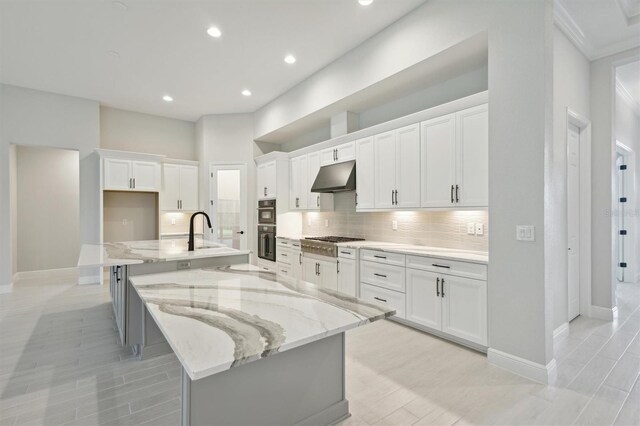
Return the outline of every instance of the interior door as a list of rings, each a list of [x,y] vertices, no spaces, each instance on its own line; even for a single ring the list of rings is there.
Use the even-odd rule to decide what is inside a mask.
[[[488,207],[488,108],[486,104],[461,111],[457,113],[456,150],[457,164],[456,168],[458,191],[458,205],[466,207]]]
[[[397,130],[396,139],[396,156],[397,160],[396,175],[396,202],[395,206],[401,208],[420,207],[420,147],[420,124],[414,124]]]
[[[179,210],[180,206],[179,202],[180,198],[180,166],[175,164],[163,164],[163,183],[161,197],[161,209],[166,211]]]
[[[373,209],[375,206],[375,201],[374,186],[375,182],[374,137],[367,138],[356,140],[356,209]]]
[[[158,163],[142,161],[132,161],[132,176],[134,179],[134,189],[138,191],[147,191],[156,192],[159,190],[160,182],[160,166]]]
[[[375,208],[393,208],[394,192],[396,188],[396,131],[392,131],[374,136],[375,166]]]
[[[455,141],[456,123],[455,114],[451,114],[426,121],[421,124],[421,207],[451,207],[455,201],[452,195],[452,185],[455,185]]]
[[[445,293],[442,297],[442,332],[483,345],[487,344],[487,293],[486,281],[443,275],[441,283],[441,291]]]
[[[440,285],[441,275],[436,273],[406,268],[406,290],[407,294],[406,311],[406,319],[437,330],[441,330],[442,324],[442,299],[440,295]]]
[[[105,189],[112,190],[131,190],[131,180],[132,174],[131,169],[132,163],[128,160],[112,159],[108,158],[104,160],[104,178],[105,180],[104,185]]]
[[[567,215],[568,249],[567,253],[568,259],[568,321],[570,321],[579,315],[580,311],[580,273],[579,269],[580,257],[580,217],[579,213],[580,199],[580,148],[579,137],[580,131],[578,127],[568,123],[567,142]]]
[[[197,166],[183,165],[180,168],[180,191],[181,209],[187,211],[197,211],[199,208],[199,169]]]
[[[220,165],[212,164],[210,168],[210,215],[212,223],[211,239],[232,248],[239,249],[246,249],[247,245],[247,193],[246,164],[230,164]]]

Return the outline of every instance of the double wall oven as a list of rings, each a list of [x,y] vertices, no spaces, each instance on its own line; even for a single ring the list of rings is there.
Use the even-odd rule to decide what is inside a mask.
[[[259,258],[275,262],[276,260],[276,200],[260,200],[258,203],[258,256]]]

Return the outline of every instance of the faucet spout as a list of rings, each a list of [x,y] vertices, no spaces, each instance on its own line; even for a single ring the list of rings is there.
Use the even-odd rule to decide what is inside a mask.
[[[189,235],[188,246],[188,251],[195,251],[194,223],[194,219],[199,215],[203,215],[205,217],[207,224],[210,229],[212,228],[211,222],[209,216],[204,211],[200,211],[193,214],[190,219]]]

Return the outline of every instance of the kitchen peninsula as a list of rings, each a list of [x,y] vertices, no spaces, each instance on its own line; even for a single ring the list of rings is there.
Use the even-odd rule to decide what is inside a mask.
[[[249,262],[250,251],[233,249],[221,244],[201,239],[196,240],[195,250],[189,252],[187,239],[136,241],[96,244],[86,244],[82,246],[78,262],[78,268],[108,267],[110,271],[110,290],[120,341],[123,346],[130,346],[138,357],[145,358],[169,353],[171,349],[153,320],[149,318],[136,292],[131,289],[129,278],[133,276],[186,269],[245,263]]]
[[[394,310],[299,280],[279,276],[248,264],[244,264],[130,277],[130,283],[182,364],[182,425],[202,425],[303,424],[324,425],[333,424],[349,416],[348,402],[345,397],[345,331],[393,315]]]

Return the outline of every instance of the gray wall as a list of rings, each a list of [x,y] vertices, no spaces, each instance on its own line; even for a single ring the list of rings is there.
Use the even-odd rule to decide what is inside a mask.
[[[17,271],[21,272],[76,267],[80,246],[79,229],[79,151],[44,147],[23,146],[17,145],[17,190],[16,194],[18,223],[17,230]]]
[[[545,215],[546,200],[554,189],[547,166],[551,160],[544,155],[553,152],[553,107],[552,100],[553,78],[553,5],[552,1],[474,2],[453,0],[445,2],[427,2],[348,53],[256,112],[254,137],[258,138],[362,90],[469,38],[486,33],[488,38],[489,136],[489,182],[490,186],[489,249],[491,262],[489,270],[489,338],[491,348],[545,366],[553,359],[552,326],[552,277],[556,276],[555,265],[545,263],[546,259],[566,255],[555,240],[559,235],[546,232],[548,222],[555,217]],[[536,227],[536,241],[532,243],[517,242],[515,238],[516,225],[530,224]]]
[[[99,147],[99,102],[11,86],[2,84],[0,88],[0,115],[2,122],[0,126],[0,200],[10,200],[9,144],[53,147],[78,150],[80,159],[80,243],[99,243],[99,168],[98,157],[93,151]],[[0,292],[6,291],[11,281],[10,206],[10,202],[2,202],[0,206]],[[91,270],[81,273],[81,279],[88,276],[98,276],[100,272]]]
[[[170,158],[190,160],[197,160],[195,126],[193,122],[100,106],[100,142],[101,148],[108,149],[165,155]]]
[[[568,246],[567,225],[567,196],[566,189],[567,167],[567,107],[585,117],[590,118],[590,75],[589,62],[566,37],[559,29],[554,28],[554,73],[553,130],[554,146],[552,163],[553,167],[553,175],[550,184],[554,186],[552,193],[553,198],[547,207],[555,219],[547,223],[547,231],[557,234],[558,252],[564,250],[566,255],[548,258],[548,262],[555,273],[551,278],[554,291],[554,329],[567,322],[568,312],[568,268],[566,252]],[[580,277],[584,279],[589,277]]]

